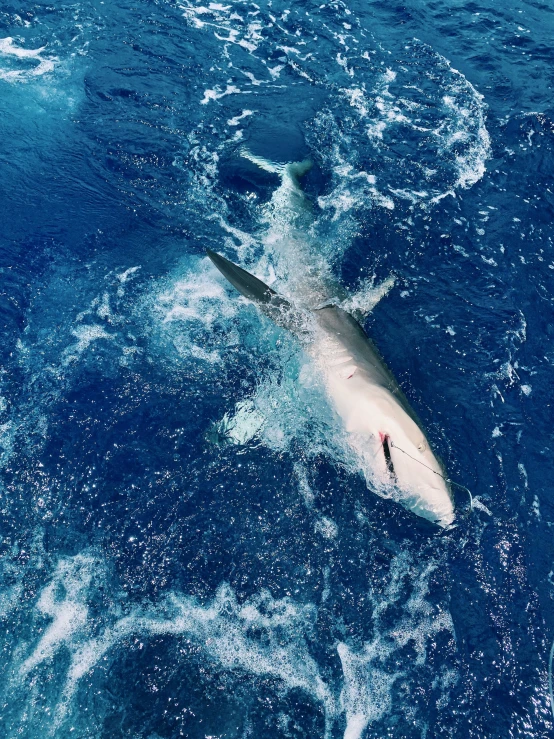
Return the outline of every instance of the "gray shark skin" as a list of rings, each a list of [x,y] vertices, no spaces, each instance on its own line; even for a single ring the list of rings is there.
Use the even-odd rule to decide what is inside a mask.
[[[455,518],[454,503],[444,467],[434,454],[417,415],[375,346],[362,327],[351,315],[335,305],[312,309],[306,307],[305,294],[299,307],[281,297],[260,280],[215,252],[208,250],[208,255],[217,268],[240,293],[252,301],[277,324],[290,330],[297,335],[322,376],[327,394],[343,424],[349,446],[355,454],[370,488],[383,497],[392,498],[414,513],[444,528],[451,525]],[[291,182],[294,195],[299,198],[296,179]],[[291,165],[287,165],[286,174],[290,177]]]

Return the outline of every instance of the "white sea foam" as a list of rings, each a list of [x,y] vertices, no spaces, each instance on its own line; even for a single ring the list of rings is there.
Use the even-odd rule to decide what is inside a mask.
[[[351,211],[366,207],[371,204],[393,210],[395,206],[391,197],[382,194],[376,186],[377,176],[363,170],[357,170],[347,159],[347,155],[339,151],[336,146],[331,156],[333,172],[336,176],[334,187],[329,193],[318,198],[318,204],[321,209],[334,211],[332,220],[336,221],[342,218]],[[329,120],[329,115],[319,115],[320,122],[327,121],[327,125],[335,125],[334,121]]]
[[[205,105],[212,101],[216,101],[226,96],[234,94],[241,94],[242,90],[234,85],[227,85],[226,89],[222,90],[218,87],[214,89],[208,89],[204,91],[204,96],[200,103],[200,104]]]
[[[132,274],[123,275],[122,279],[113,273],[102,275],[103,291],[91,300],[89,291],[90,285],[67,279],[67,270],[61,274],[54,269],[50,282],[28,316],[25,334],[17,340],[14,353],[23,373],[24,400],[17,406],[10,407],[11,417],[0,424],[0,465],[6,462],[15,452],[23,450],[37,460],[43,443],[48,437],[49,408],[70,389],[82,363],[94,359],[99,368],[117,369],[117,365],[131,366],[143,352],[137,345],[133,333],[117,330],[135,308],[130,306],[120,291]],[[79,304],[85,295],[88,305],[73,317],[66,311],[59,312],[54,321],[54,312],[62,299],[65,304]],[[50,517],[51,510],[40,510],[40,517]]]
[[[375,635],[373,640],[364,644],[362,650],[354,650],[343,643],[338,646],[344,674],[344,685],[341,695],[341,705],[348,720],[344,739],[360,739],[367,725],[381,718],[391,710],[392,687],[399,678],[405,677],[408,667],[392,672],[387,664],[399,648],[411,643],[415,650],[414,664],[422,667],[426,662],[428,644],[441,632],[448,634],[451,641],[454,633],[452,620],[448,612],[432,608],[426,599],[429,579],[437,564],[429,563],[420,569],[407,600],[404,602],[404,590],[412,562],[409,554],[403,553],[393,558],[390,570],[391,577],[383,598],[378,598],[372,594]],[[390,607],[401,602],[404,606],[400,622],[396,622],[393,627],[387,626],[385,615]],[[453,674],[451,682],[444,686],[446,695],[457,680]]]
[[[240,602],[232,588],[223,582],[212,598],[203,604],[193,597],[175,592],[168,593],[157,601],[132,604],[115,587],[110,587],[110,608],[101,612],[90,605],[97,602],[96,586],[105,590],[107,574],[102,560],[90,551],[60,560],[35,602],[33,629],[26,655],[19,650],[14,656],[19,665],[10,687],[13,697],[38,678],[42,680],[55,673],[61,681],[56,700],[42,729],[52,737],[65,730],[78,708],[74,700],[79,683],[98,665],[116,662],[132,637],[142,641],[161,634],[185,642],[226,673],[276,679],[281,693],[299,689],[325,716],[325,738],[335,734],[336,721],[345,716],[344,739],[360,739],[367,726],[381,720],[393,710],[393,687],[400,678],[408,689],[407,670],[420,670],[425,681],[427,651],[441,632],[453,642],[453,628],[449,613],[427,602],[429,580],[439,562],[416,563],[407,552],[393,556],[383,594],[369,590],[368,597],[372,608],[373,638],[355,646],[345,639],[335,645],[343,671],[334,678],[317,663],[309,645],[317,620],[316,604],[300,603],[289,597],[276,599],[265,589]],[[440,701],[447,706],[449,692],[458,680],[452,669],[435,687],[441,691]],[[323,536],[334,538],[337,534],[335,522],[321,517]],[[398,667],[399,656],[405,654],[405,645],[412,645],[413,657],[409,664]],[[328,568],[323,574],[324,601],[331,596]],[[389,609],[401,608],[400,618],[391,622]],[[67,655],[67,661],[59,662],[58,654]]]
[[[3,589],[0,593],[0,618],[4,619],[10,615],[13,612],[17,610],[24,592],[23,583],[17,583],[14,585]]]
[[[117,275],[117,279],[119,280],[121,284],[125,284],[129,280],[131,276],[135,275],[141,268],[140,266],[135,266],[125,270],[125,271]]]
[[[194,28],[210,30],[216,38],[225,44],[232,44],[244,49],[248,54],[253,54],[264,40],[264,25],[258,20],[246,19],[236,12],[234,4],[224,5],[210,2],[209,7],[194,5],[188,1],[181,6],[184,12],[184,17]]]
[[[7,37],[0,40],[0,57],[14,57],[17,59],[29,61],[36,61],[35,65],[17,69],[0,69],[0,79],[10,82],[17,81],[24,81],[34,77],[39,77],[52,71],[59,60],[57,57],[43,57],[42,53],[46,49],[46,45],[37,49],[26,49],[15,44],[13,37]]]
[[[518,469],[523,479],[524,483],[524,486],[527,490],[528,486],[528,475],[525,467],[522,463],[518,463]]]
[[[15,46],[13,38],[7,37],[3,39],[0,39],[0,53],[3,54],[16,56],[20,58],[40,58],[41,53],[47,47],[45,46],[35,49],[26,49]]]
[[[472,501],[472,505],[474,509],[480,510],[489,516],[493,515],[489,508],[485,506],[479,498],[473,496]]]
[[[53,620],[39,640],[32,653],[21,665],[21,671],[24,675],[46,660],[50,660],[62,645],[73,643],[78,632],[86,626],[89,612],[86,600],[96,561],[88,555],[78,555],[71,559],[60,561],[50,583],[42,590],[36,606],[39,613],[49,617]],[[61,585],[64,595],[61,599],[57,597]]]
[[[180,361],[203,363],[205,369],[221,363],[221,349],[236,344],[240,341],[236,326],[232,320],[245,305],[240,296],[231,296],[225,283],[208,257],[188,262],[185,268],[179,268],[171,275],[163,280],[157,289],[145,297],[142,310],[150,314],[156,326],[152,336],[152,346],[163,347],[165,359],[169,361],[172,356]],[[214,329],[217,325],[223,329],[219,336],[214,335]]]
[[[462,74],[453,68],[447,60],[443,59],[455,78],[451,88],[455,95],[445,95],[443,99],[446,108],[452,110],[453,118],[445,126],[435,132],[441,139],[441,151],[445,152],[452,148],[459,142],[469,143],[462,154],[456,154],[456,160],[458,171],[458,178],[452,187],[469,188],[482,178],[486,169],[485,164],[490,155],[491,146],[490,137],[485,124],[485,114],[486,106],[483,102],[484,98]],[[467,102],[462,99],[466,96]]]
[[[269,592],[263,591],[240,604],[231,588],[223,583],[210,603],[203,605],[191,597],[173,593],[156,605],[133,608],[129,614],[113,620],[97,633],[97,627],[90,615],[89,590],[92,576],[100,576],[101,564],[89,554],[61,560],[49,584],[42,590],[36,606],[37,612],[51,618],[50,624],[20,668],[20,681],[43,664],[49,664],[61,648],[69,650],[70,660],[63,688],[57,705],[51,734],[55,735],[66,718],[79,681],[109,652],[117,648],[131,636],[173,635],[191,640],[200,647],[204,655],[225,670],[242,672],[254,676],[268,676],[279,680],[286,690],[301,689],[322,708],[329,726],[336,714],[336,702],[307,646],[304,633],[315,620],[316,612],[313,606],[294,603],[290,598],[273,599]],[[255,636],[256,632],[262,632],[262,639]]]
[[[250,234],[245,231],[231,225],[220,215],[217,216],[213,215],[210,220],[217,220],[221,228],[234,239],[224,239],[225,246],[235,252],[241,260],[246,260],[250,261],[254,248],[260,244],[259,239],[254,235]]]
[[[12,421],[7,421],[0,424],[0,466],[4,466],[6,462],[10,459],[14,451],[15,435],[16,430]]]
[[[346,727],[343,739],[361,739],[363,733],[368,724],[379,719],[391,708],[391,689],[398,676],[378,669],[375,664],[379,661],[379,644],[366,645],[361,653],[356,653],[343,643],[339,643],[337,650],[341,661],[344,678],[344,686],[341,693],[341,705],[346,717]]]
[[[250,398],[237,403],[233,414],[226,413],[221,420],[215,427],[216,432],[224,438],[238,445],[243,445],[249,442],[256,437],[262,428],[266,419],[256,407],[254,403]]]
[[[228,125],[235,126],[239,125],[240,121],[249,116],[253,115],[254,111],[246,109],[241,112],[241,114],[232,118],[227,121]]]
[[[208,258],[203,258],[195,268],[191,267],[175,281],[170,283],[168,287],[157,295],[156,304],[164,323],[195,321],[202,324],[207,328],[211,328],[214,322],[222,316],[229,318],[235,315],[236,309],[233,302],[229,298],[223,283],[217,279],[217,273]]]
[[[336,523],[330,518],[325,516],[321,516],[316,522],[315,527],[315,531],[321,534],[324,538],[329,539],[336,539],[338,535],[338,527]]]
[[[74,344],[69,346],[63,353],[62,364],[67,365],[77,360],[81,354],[91,346],[95,342],[99,340],[106,340],[110,341],[114,339],[114,335],[107,332],[101,325],[79,325],[72,329],[71,333],[78,341]]]
[[[426,65],[420,69],[422,88],[409,82],[413,73],[405,65],[396,70],[388,68],[379,75],[370,92],[365,83],[352,87],[343,88],[341,92],[364,124],[367,135],[374,142],[376,149],[386,151],[388,136],[393,135],[395,129],[406,129],[405,141],[415,138],[414,146],[428,148],[434,136],[437,166],[431,168],[419,164],[417,155],[408,169],[404,160],[402,170],[413,182],[411,187],[392,185],[396,173],[391,171],[390,192],[415,203],[436,204],[459,188],[469,188],[484,175],[486,160],[490,154],[490,138],[485,125],[486,106],[483,97],[460,72],[452,68],[446,59],[415,39],[413,49],[424,49]],[[438,181],[444,181],[446,175],[448,188],[437,192]],[[426,187],[413,187],[417,174]],[[360,56],[373,64],[370,56],[365,52]],[[429,101],[427,107],[418,100],[418,96]],[[413,90],[417,99],[411,99],[408,94]],[[388,208],[386,201],[379,203],[375,203]],[[439,125],[435,120],[440,112]],[[452,175],[444,170],[453,169]],[[384,180],[389,177],[385,169]],[[345,208],[337,203],[342,212]],[[415,56],[416,66],[420,63]]]
[[[369,110],[369,104],[364,91],[360,88],[357,87],[353,88],[348,88],[343,90],[343,94],[347,99],[352,107],[356,109],[360,116],[363,118],[367,117]]]
[[[300,349],[291,343],[283,350],[283,371],[270,374],[259,383],[251,400],[256,419],[264,419],[256,433],[266,447],[276,452],[288,451],[295,440],[303,441],[305,455],[309,457],[315,456],[324,450],[334,458],[338,457],[338,448],[334,443],[330,427],[333,422],[319,378],[310,361],[301,354]],[[310,384],[298,382],[297,367],[303,362],[304,372],[310,374]]]

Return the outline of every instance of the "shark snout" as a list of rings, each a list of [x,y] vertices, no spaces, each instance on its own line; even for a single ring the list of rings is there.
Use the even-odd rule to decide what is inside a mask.
[[[440,464],[430,449],[426,439],[412,441],[407,438],[402,439],[400,443],[396,441],[393,434],[380,432],[381,445],[386,468],[393,484],[399,495],[399,500],[404,506],[418,515],[443,527],[451,526],[455,517],[454,505],[449,486]]]

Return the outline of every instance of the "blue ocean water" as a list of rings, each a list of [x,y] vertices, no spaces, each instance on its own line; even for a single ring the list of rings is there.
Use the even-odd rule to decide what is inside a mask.
[[[0,9],[0,342],[1,734],[6,737],[283,738],[549,737],[554,729],[548,689],[548,655],[554,636],[552,369],[554,361],[554,116],[554,8],[541,1],[437,0],[299,3],[237,1],[200,4],[187,0],[45,3],[5,3]],[[473,492],[474,512],[462,502],[456,528],[441,532],[370,490],[346,453],[342,431],[311,366],[295,339],[234,294],[204,255],[207,246],[239,262],[288,293],[308,257],[324,265],[366,315],[365,324],[417,410],[453,478]],[[313,206],[305,241],[287,240],[288,223],[273,201],[280,180],[241,157],[242,147],[279,163],[311,157],[315,165],[302,182]]]

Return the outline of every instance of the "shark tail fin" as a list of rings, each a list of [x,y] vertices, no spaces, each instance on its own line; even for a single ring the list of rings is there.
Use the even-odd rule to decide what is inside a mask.
[[[284,177],[287,174],[295,179],[300,178],[310,170],[313,165],[312,160],[308,158],[300,162],[293,162],[286,164],[277,163],[251,153],[246,147],[242,147],[240,151],[241,156],[247,159],[258,166],[265,171]]]
[[[285,166],[289,169],[290,174],[297,178],[301,177],[309,171],[313,167],[313,162],[309,157],[304,160],[299,162],[293,162]]]
[[[207,255],[216,267],[238,292],[247,298],[258,304],[262,311],[278,325],[296,332],[300,332],[305,321],[305,317],[298,311],[285,299],[280,296],[266,284],[248,272],[224,257],[207,248]]]

